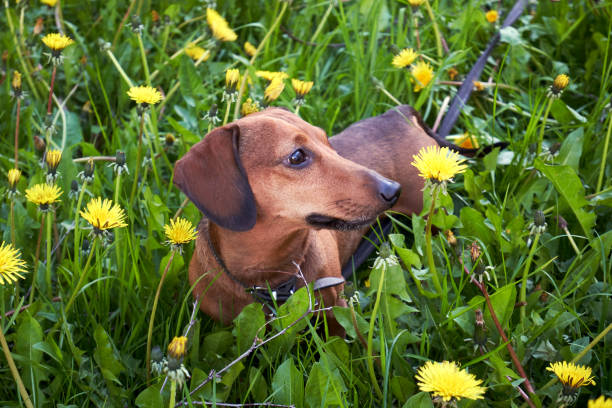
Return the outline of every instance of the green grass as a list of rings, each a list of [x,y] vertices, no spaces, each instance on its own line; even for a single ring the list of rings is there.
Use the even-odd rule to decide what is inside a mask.
[[[225,69],[248,69],[254,81],[244,94],[261,102],[266,82],[254,76],[255,70],[284,70],[292,78],[315,81],[299,116],[333,135],[355,121],[382,113],[395,105],[393,98],[416,107],[431,127],[446,96],[452,96],[458,87],[447,83],[451,66],[465,76],[497,28],[483,17],[488,6],[498,8],[499,2],[431,1],[433,15],[448,48],[439,58],[435,32],[424,5],[418,11],[397,0],[297,1],[290,3],[251,67],[242,46],[245,40],[259,46],[285,5],[279,1],[218,1],[217,9],[239,36],[237,41],[211,44],[202,1],[65,1],[56,9],[22,0],[19,6],[6,0],[0,17],[0,48],[5,51],[0,69],[0,167],[3,175],[13,168],[17,101],[10,96],[13,70],[21,71],[25,96],[21,102],[19,136],[20,195],[1,201],[0,213],[2,241],[11,242],[10,210],[14,206],[15,244],[29,268],[24,280],[0,287],[1,328],[34,406],[168,406],[170,383],[160,396],[161,376],[147,389],[145,363],[147,332],[155,292],[171,254],[162,229],[185,199],[172,183],[173,163],[206,134],[210,123],[202,117],[216,103],[222,118]],[[371,347],[360,344],[348,308],[335,311],[347,331],[346,340],[327,336],[306,319],[235,364],[190,399],[236,403],[272,402],[310,407],[339,406],[431,407],[430,397],[418,391],[414,373],[426,361],[455,361],[483,380],[488,390],[483,401],[461,400],[460,406],[526,406],[516,387],[525,388],[478,289],[462,269],[477,270],[468,253],[474,241],[481,247],[480,265],[494,268],[486,285],[494,309],[535,391],[531,398],[535,406],[553,406],[561,387],[545,369],[551,361],[576,361],[592,368],[596,384],[582,388],[577,405],[612,390],[612,359],[610,327],[612,199],[609,156],[611,79],[610,44],[612,2],[538,2],[504,33],[480,80],[501,84],[473,94],[453,130],[454,134],[471,133],[482,144],[506,140],[509,148],[469,162],[469,169],[450,184],[448,196],[439,196],[433,225],[442,231],[453,229],[458,245],[450,246],[443,234],[433,235],[433,255],[443,291],[435,298],[426,295],[434,289],[426,255],[425,214],[414,215],[410,226],[399,219],[389,242],[403,265],[387,269],[381,284],[381,269],[362,268],[353,280],[361,302],[354,310],[357,325]],[[64,150],[57,182],[64,194],[54,208],[50,265],[47,261],[47,229],[43,227],[38,264],[35,260],[42,215],[24,196],[24,190],[46,179],[34,138],[45,139],[46,111],[51,69],[41,37],[33,32],[38,17],[43,23],[42,35],[63,29],[75,42],[58,68],[54,92],[63,109],[54,101],[52,147]],[[254,304],[226,328],[200,313],[189,331],[189,351],[184,363],[193,377],[176,398],[181,400],[214,370],[220,371],[250,346],[264,314]],[[86,186],[80,209],[93,197],[116,198],[127,215],[127,227],[115,230],[113,243],[95,247],[82,289],[77,290],[89,253],[78,250],[89,237],[89,226],[81,217],[74,233],[78,198],[68,194],[85,163],[71,160],[89,156],[113,156],[124,151],[129,171],[118,183],[108,161],[96,161],[94,181]],[[163,349],[189,325],[192,303],[186,269],[194,248],[192,243],[171,261],[156,314],[152,342]],[[140,169],[142,181],[132,202],[130,195],[135,172],[140,118],[126,90],[147,83],[147,71],[152,85],[163,90],[167,98],[150,110],[144,125],[143,152],[154,159]],[[434,68],[435,80],[421,92],[414,92],[409,72],[390,65],[396,49],[416,47],[415,18],[418,23],[419,51]],[[3,353],[0,359],[0,406],[19,406],[23,404]],[[290,316],[274,323],[259,337],[273,336],[307,308],[308,296],[302,291],[282,308]],[[175,53],[203,34],[202,46],[212,49],[211,59],[196,66],[190,58]],[[560,72],[572,78],[561,98],[553,102],[546,118],[547,89]],[[482,353],[473,349],[476,308],[483,310],[488,342]],[[543,211],[549,228],[535,240],[528,228],[537,209]],[[142,55],[138,36],[122,20],[128,8],[142,20]],[[275,105],[293,109],[294,93],[289,82]],[[543,151],[560,142],[555,157],[534,157],[540,135],[544,137]],[[201,214],[189,203],[181,215],[196,224]],[[556,217],[563,216],[579,252],[578,256]],[[178,139],[171,148],[162,139],[170,132]],[[157,29],[151,19],[152,9],[162,16]],[[501,20],[513,2],[503,1]],[[67,302],[76,293],[75,302],[66,313]],[[45,280],[49,264],[53,285]]]

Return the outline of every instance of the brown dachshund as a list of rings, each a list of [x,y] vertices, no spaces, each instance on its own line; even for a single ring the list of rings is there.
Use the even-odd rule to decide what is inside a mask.
[[[204,294],[200,309],[215,319],[228,323],[264,292],[279,292],[301,286],[295,279],[298,264],[307,282],[322,282],[317,298],[326,306],[347,305],[340,295],[343,289],[341,269],[356,248],[363,234],[381,213],[390,209],[407,214],[421,211],[423,181],[410,163],[421,148],[438,143],[415,111],[410,106],[399,106],[379,116],[360,121],[329,140],[323,130],[280,108],[271,108],[247,116],[211,132],[176,163],[174,182],[204,214],[189,269],[190,283],[195,284],[194,295]],[[332,333],[342,331],[329,312],[327,317]],[[259,287],[257,294],[247,289]]]

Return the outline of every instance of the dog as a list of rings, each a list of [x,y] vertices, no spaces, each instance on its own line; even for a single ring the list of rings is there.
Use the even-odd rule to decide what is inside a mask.
[[[379,116],[360,121],[329,139],[323,130],[306,122],[296,115],[281,108],[268,108],[213,130],[201,141],[195,144],[175,165],[174,182],[204,215],[199,225],[195,248],[189,267],[189,279],[195,296],[202,296],[201,310],[216,320],[228,325],[245,306],[270,294],[278,301],[284,300],[303,283],[295,279],[298,266],[308,284],[313,281],[319,303],[326,306],[345,306],[341,268],[350,258],[370,225],[387,209],[408,215],[421,212],[424,181],[410,163],[422,147],[451,144],[436,138],[412,107],[403,104]],[[344,332],[330,311],[325,313],[331,334]],[[458,149],[469,154],[470,149]]]

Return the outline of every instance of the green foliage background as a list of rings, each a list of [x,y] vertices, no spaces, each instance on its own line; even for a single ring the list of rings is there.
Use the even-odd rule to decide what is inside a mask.
[[[167,406],[169,387],[159,394],[163,376],[147,389],[145,367],[147,328],[155,291],[170,255],[162,229],[185,198],[172,184],[173,163],[206,134],[210,123],[202,118],[215,102],[223,115],[224,70],[231,68],[248,69],[254,81],[247,95],[261,102],[266,82],[254,76],[255,70],[285,71],[293,78],[315,81],[299,116],[333,135],[355,121],[382,113],[395,105],[394,98],[415,107],[432,126],[445,97],[453,95],[458,86],[448,83],[450,67],[465,76],[499,25],[486,22],[484,12],[491,7],[500,11],[502,20],[513,2],[431,1],[432,15],[449,50],[438,53],[434,28],[424,5],[415,9],[398,0],[292,1],[252,67],[242,47],[246,40],[258,46],[284,6],[279,0],[218,1],[216,8],[239,34],[236,42],[218,44],[211,40],[205,20],[205,1],[64,1],[54,9],[35,1],[4,2],[0,16],[2,61],[0,76],[0,169],[4,175],[12,167],[17,107],[10,88],[13,70],[22,72],[25,95],[20,113],[19,166],[23,173],[14,202],[16,243],[30,270],[19,286],[0,286],[0,321],[34,406]],[[472,94],[453,132],[470,132],[483,145],[497,140],[509,142],[509,148],[469,162],[469,169],[449,186],[449,195],[440,199],[434,223],[441,231],[452,228],[459,242],[451,248],[442,234],[434,238],[434,254],[445,293],[434,300],[420,294],[416,281],[430,289],[431,277],[426,266],[423,215],[413,215],[411,227],[399,221],[389,242],[403,263],[387,270],[379,293],[380,270],[363,269],[354,278],[361,302],[355,309],[357,326],[366,338],[373,328],[373,355],[381,356],[374,375],[383,397],[376,394],[367,367],[368,354],[357,338],[349,309],[336,309],[336,317],[347,329],[347,338],[327,337],[309,321],[258,350],[189,398],[244,403],[267,401],[309,407],[342,406],[432,406],[428,395],[417,392],[414,371],[428,359],[456,361],[485,382],[488,389],[484,402],[460,401],[460,406],[521,406],[523,401],[515,388],[521,381],[495,329],[480,293],[463,271],[458,256],[472,269],[468,248],[475,240],[482,249],[482,265],[494,267],[488,288],[494,308],[538,394],[532,398],[537,406],[552,406],[560,387],[545,369],[549,362],[576,358],[593,369],[597,385],[584,388],[577,406],[612,389],[612,363],[609,333],[587,347],[612,322],[610,255],[611,189],[609,156],[611,79],[610,44],[612,2],[606,1],[533,2],[512,29],[505,29],[480,81],[500,84]],[[85,285],[70,312],[62,318],[66,301],[74,291],[85,261],[75,262],[74,223],[76,200],[67,195],[84,164],[71,159],[86,156],[115,156],[117,149],[125,152],[130,173],[123,176],[118,201],[128,214],[128,226],[115,234],[115,241],[96,253]],[[53,107],[56,124],[53,145],[64,150],[58,183],[64,192],[55,212],[53,287],[45,287],[44,239],[37,270],[33,269],[41,217],[22,192],[45,178],[33,138],[44,135],[46,104],[51,71],[40,36],[61,29],[77,43],[64,51],[65,61],[59,66],[54,92],[65,108]],[[260,305],[252,305],[227,328],[200,314],[190,333],[189,352],[184,364],[193,376],[179,395],[181,399],[213,370],[220,370],[247,348],[264,318]],[[146,127],[145,150],[154,152],[154,166],[148,163],[135,201],[128,201],[136,162],[139,116],[125,92],[130,88],[118,65],[135,84],[145,84],[146,76],[137,35],[122,20],[128,11],[143,21],[142,39],[153,86],[163,89],[166,99],[151,110]],[[192,244],[171,263],[157,312],[152,343],[164,348],[189,322],[191,299],[186,270],[193,248]],[[416,45],[435,69],[432,84],[419,93],[413,92],[410,73],[390,65],[395,51]],[[100,160],[84,197],[115,197],[116,181],[113,170]],[[0,406],[20,406],[15,384],[3,355],[0,359]],[[174,54],[202,34],[212,52],[211,59],[197,66],[186,55]],[[549,84],[560,72],[570,75],[570,85],[544,119]],[[483,355],[473,349],[474,309],[483,309],[489,342]],[[545,211],[548,228],[533,248],[528,227],[536,210]],[[10,242],[10,197],[0,203],[0,232],[4,242]],[[302,291],[283,308],[299,317],[309,301]],[[559,143],[555,157],[535,157],[533,151],[544,125],[544,152]],[[293,107],[294,92],[288,85],[275,106]],[[564,217],[581,255],[576,254],[556,217]],[[517,304],[524,270],[528,272],[526,305]],[[182,215],[196,224],[201,214],[189,203]],[[169,148],[162,139],[171,132],[178,142]],[[31,305],[27,295],[33,282],[38,289]],[[38,18],[44,27],[39,35],[33,32]],[[153,9],[161,15],[161,24],[152,22]],[[375,315],[371,312],[377,296],[381,305]],[[268,336],[282,327],[268,327]],[[50,329],[60,321],[60,332]]]

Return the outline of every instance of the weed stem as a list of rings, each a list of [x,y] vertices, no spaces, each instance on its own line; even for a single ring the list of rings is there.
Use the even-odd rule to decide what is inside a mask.
[[[612,115],[610,115],[608,119],[608,126],[603,150],[600,170],[597,183],[596,192],[600,193],[603,182],[603,178],[607,161],[607,154],[609,145],[609,141],[612,130]]]
[[[520,321],[523,328],[525,327],[526,309],[527,306],[526,301],[527,279],[529,272],[530,266],[534,256],[540,237],[540,233],[536,231],[535,237],[533,241],[532,246],[527,258],[523,272],[522,280],[521,284],[519,302],[523,305],[520,310]]]
[[[369,375],[377,395],[382,399],[383,395],[378,384],[375,373],[373,363],[374,359],[373,354],[373,337],[375,324],[383,286],[384,285],[385,273],[387,266],[386,262],[384,260],[381,268],[380,279],[376,299],[372,311],[367,343],[367,363]],[[385,346],[381,344],[381,349]],[[382,330],[382,322],[380,326]]]
[[[546,126],[546,122],[554,99],[550,97],[543,116],[541,128],[539,137],[538,142],[536,156],[537,157],[541,154],[543,141],[544,137],[544,133]]]
[[[435,208],[435,204],[439,188],[436,184],[433,188],[431,195],[431,204],[427,220],[426,229],[426,250],[430,272],[431,272],[432,279],[437,292],[437,296],[440,296],[442,293],[442,288],[440,283],[440,279],[436,268],[433,255],[432,240],[432,221],[433,215]]]
[[[0,324],[0,342],[2,346],[3,351],[9,366],[11,373],[17,384],[18,389],[21,396],[27,408],[33,408],[33,405],[21,378],[11,354],[10,349],[7,342]]]
[[[151,346],[152,340],[152,333],[154,325],[154,321],[159,298],[164,281],[167,273],[175,255],[176,251],[172,251],[171,256],[166,266],[159,282],[155,296],[150,318],[147,337],[146,359],[147,375],[147,385],[150,385]]]

